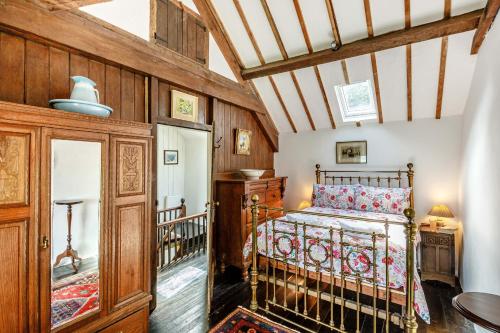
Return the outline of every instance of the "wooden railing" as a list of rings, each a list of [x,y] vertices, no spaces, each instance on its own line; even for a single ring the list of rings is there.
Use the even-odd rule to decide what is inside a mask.
[[[164,269],[201,252],[205,252],[207,239],[206,237],[207,231],[207,212],[205,212],[189,216],[185,216],[185,208],[183,200],[181,206],[173,208],[158,211],[157,237],[158,241],[157,250],[157,269]]]

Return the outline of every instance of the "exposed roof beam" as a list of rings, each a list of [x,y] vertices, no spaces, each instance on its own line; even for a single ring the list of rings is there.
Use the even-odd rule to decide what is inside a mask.
[[[406,45],[406,68],[407,90],[407,121],[413,121],[412,106],[412,49],[411,44]],[[410,0],[405,0],[405,28],[407,29],[411,28],[411,21]]]
[[[241,69],[243,68],[243,64],[239,55],[231,41],[217,13],[210,0],[193,0],[205,23],[220,49],[225,59],[236,78],[242,84],[244,81],[241,75]]]
[[[436,108],[436,113],[435,118],[440,120],[442,112],[442,106],[444,85],[446,65],[448,45],[448,36],[442,37],[441,45],[440,64],[438,80],[438,86]],[[445,0],[444,9],[444,19],[449,18],[451,14],[451,0]]]
[[[81,7],[89,5],[108,2],[112,0],[34,0],[33,2],[51,11],[64,10],[72,10]]]
[[[247,34],[256,53],[260,63],[263,64],[266,62],[261,51],[257,43],[254,35],[250,27],[240,3],[239,0],[233,0],[233,2]],[[286,106],[284,102],[277,86],[273,78],[269,75],[269,80],[276,96],[286,116],[293,131],[296,133],[297,131],[296,127]]]
[[[492,24],[499,10],[500,6],[500,0],[489,0],[487,3],[479,22],[478,27],[473,38],[472,46],[471,50],[471,54],[477,54],[481,45],[484,40],[486,35]]]
[[[481,9],[471,12],[450,18],[410,28],[411,29],[404,29],[356,41],[348,44],[344,44],[339,50],[333,51],[329,49],[316,52],[266,64],[261,66],[242,70],[242,77],[246,80],[312,66],[335,61],[379,51],[454,34],[472,30],[477,27],[482,11]]]
[[[300,5],[298,0],[294,0],[294,5],[295,9],[303,35],[309,55],[313,53],[313,49],[302,12]],[[313,66],[313,67],[322,96],[331,124],[331,126],[334,130],[336,127],[331,108],[327,97],[326,92],[319,70],[318,66]],[[312,128],[315,130],[315,126],[310,113],[306,105],[301,92],[299,95],[302,101]],[[292,71],[292,78],[295,78],[295,75]],[[297,81],[294,79],[294,83]],[[295,84],[298,85],[298,83]]]
[[[332,0],[325,0],[325,2],[327,9],[333,34],[334,41],[336,42],[337,46],[341,46],[341,39],[340,34],[338,28],[338,24],[337,24],[335,12],[333,7]]]
[[[250,89],[257,97],[261,105],[262,110],[265,110],[265,114],[261,115],[256,114],[256,118],[262,128],[265,135],[272,145],[274,150],[278,151],[278,132],[255,86],[243,80],[241,76],[241,69],[243,65],[241,58],[231,41],[215,9],[210,0],[193,0],[204,21],[215,40],[228,64],[236,78],[243,86]]]
[[[378,120],[381,125],[383,122],[383,116],[381,100],[380,88],[379,84],[377,63],[375,53],[371,51],[370,55],[373,77],[376,99],[377,104]],[[369,0],[364,0],[365,17],[367,26],[368,37],[371,38],[374,36],[372,19],[371,14],[370,4]]]

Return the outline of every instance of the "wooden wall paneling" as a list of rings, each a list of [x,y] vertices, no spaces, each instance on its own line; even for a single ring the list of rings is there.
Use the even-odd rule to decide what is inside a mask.
[[[27,40],[26,43],[25,87],[25,100],[26,104],[38,106],[47,107],[49,99],[49,51],[48,47],[39,43]]]
[[[106,65],[106,87],[105,91],[106,99],[106,105],[110,106],[114,110],[110,118],[120,119],[121,107],[121,76],[120,69],[114,66]]]
[[[196,34],[197,30],[197,26],[195,18],[189,15],[185,15],[186,19],[186,23],[185,40],[187,45],[186,46],[186,51],[185,55],[191,59],[195,59],[197,55],[197,46],[196,42],[197,38]]]
[[[25,76],[24,72],[25,60],[25,42],[23,38],[4,33],[0,33],[0,61],[1,65],[0,72],[0,99],[6,101],[18,103],[24,103],[24,80]]]
[[[160,81],[159,80],[158,87],[158,117],[157,117],[159,121],[170,117],[170,85],[164,82]]]
[[[99,92],[100,103],[106,105],[106,68],[105,64],[90,59],[89,64],[89,78],[96,83],[96,88]]]
[[[9,251],[0,251],[0,259],[2,263],[0,270],[0,280],[1,290],[0,307],[2,311],[0,318],[0,328],[2,332],[23,332],[27,331],[27,301],[26,297],[27,285],[26,281],[27,263],[27,246],[26,242],[27,236],[27,221],[13,221],[9,223],[0,223],[0,243],[3,249],[9,249]]]
[[[146,113],[145,106],[146,108],[145,85],[145,77],[139,74],[135,74],[135,86],[134,101],[135,105],[134,106],[134,120],[138,122],[146,122]]]
[[[53,47],[49,47],[49,74],[50,78],[49,83],[49,99],[62,99],[69,98],[70,94],[69,75],[69,52]],[[101,90],[104,92],[104,89]]]
[[[35,171],[39,169],[37,148],[38,142],[38,130],[29,127],[9,125],[0,125],[0,141],[4,147],[2,155],[3,159],[0,169],[0,173],[4,178],[3,187],[0,196],[0,243],[2,247],[0,254],[0,295],[0,307],[3,311],[0,317],[0,332],[32,332],[37,330],[38,290],[38,271],[28,267],[36,267],[38,247],[37,243],[38,233],[36,213],[38,200],[36,192],[38,177]],[[12,165],[17,165],[17,170],[7,169]]]
[[[119,137],[111,136],[111,166],[112,200],[111,206],[112,212],[111,251],[112,255],[111,282],[111,304],[110,311],[115,311],[128,304],[149,294],[151,284],[150,277],[150,261],[145,259],[150,255],[151,220],[150,211],[150,181],[151,139]]]
[[[202,64],[208,66],[208,53],[206,53],[206,46],[205,44],[208,37],[207,30],[205,26],[200,21],[196,21],[196,61],[197,61]]]
[[[135,103],[134,99],[135,93],[135,81],[134,74],[127,70],[121,69],[121,104],[120,119],[125,120],[133,121],[135,117],[134,112]]]
[[[80,55],[71,53],[70,56],[70,77],[73,76],[83,76],[88,77],[89,75],[89,60],[87,57]],[[74,83],[70,78],[70,91],[71,91],[74,85]]]

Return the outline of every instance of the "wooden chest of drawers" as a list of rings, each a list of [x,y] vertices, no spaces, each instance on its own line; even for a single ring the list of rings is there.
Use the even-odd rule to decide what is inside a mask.
[[[455,238],[453,230],[437,230],[435,231],[427,227],[422,227],[420,231],[422,239],[421,248],[421,277],[423,281],[428,280],[436,280],[447,283],[454,287],[455,283]]]
[[[282,207],[284,194],[286,183],[286,177],[276,177],[272,178],[255,180],[220,180],[216,182],[216,199],[220,204],[216,211],[216,220],[215,233],[214,237],[217,260],[220,265],[221,271],[225,270],[226,265],[232,265],[242,270],[242,275],[244,279],[248,279],[248,269],[251,261],[244,260],[242,251],[247,238],[251,233],[252,224],[250,208],[252,204],[251,197],[256,193],[259,197],[259,203],[267,205],[271,207]],[[264,212],[262,209],[259,213],[259,223],[264,222],[265,218]],[[272,217],[280,216],[280,212],[275,212],[268,216]]]

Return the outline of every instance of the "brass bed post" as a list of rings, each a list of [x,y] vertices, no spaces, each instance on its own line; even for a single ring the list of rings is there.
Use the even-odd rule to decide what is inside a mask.
[[[257,311],[258,307],[257,298],[258,274],[257,265],[257,231],[259,208],[258,206],[259,196],[255,194],[251,198],[253,203],[251,207],[252,219],[252,264],[250,276],[251,279],[250,284],[251,285],[252,297],[250,305],[250,310]]]
[[[413,163],[409,163],[407,164],[408,170],[407,174],[408,178],[408,185],[411,189],[410,194],[410,208],[414,209],[414,183],[413,185],[414,172],[413,167],[414,167]]]
[[[418,326],[415,314],[414,305],[415,294],[414,290],[415,258],[415,243],[417,230],[417,226],[414,220],[415,216],[415,212],[411,207],[404,210],[404,214],[408,219],[408,223],[406,227],[406,236],[407,240],[406,255],[406,268],[407,272],[406,283],[406,312],[403,320],[406,333],[416,333]]]
[[[320,184],[320,164],[316,164],[316,172],[315,170],[316,178],[316,184]]]

